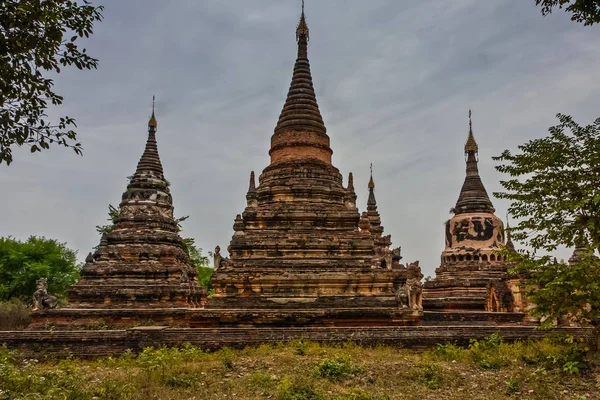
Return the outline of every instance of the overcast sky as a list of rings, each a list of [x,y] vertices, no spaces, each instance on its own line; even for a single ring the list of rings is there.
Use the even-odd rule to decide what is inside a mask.
[[[544,136],[559,112],[572,115],[582,125],[600,117],[600,26],[587,27],[574,23],[561,11],[543,19],[533,0],[369,0],[307,0],[306,11],[310,33],[309,56],[317,99],[334,149],[333,162],[347,180],[348,171],[354,172],[360,210],[366,209],[369,163],[373,163],[377,200],[385,229],[396,246],[402,246],[403,262],[420,259],[425,275],[433,275],[444,246],[444,224],[457,199],[464,177],[463,147],[468,133],[468,109],[472,107],[474,132],[480,148],[480,173],[489,194],[500,189],[501,174],[495,171],[491,157],[533,138]],[[117,206],[144,147],[153,94],[157,96],[158,144],[166,176],[170,181],[177,216],[189,215],[182,236],[193,237],[206,252],[218,244],[225,249],[232,237],[234,216],[243,211],[250,170],[260,173],[268,164],[269,141],[286,96],[296,55],[295,30],[300,11],[300,0],[176,0],[104,0],[104,19],[85,43],[88,52],[100,60],[97,71],[66,70],[56,77],[56,91],[66,98],[58,113],[75,117],[84,151],[83,158],[61,147],[31,155],[26,148],[15,152],[14,164],[0,166],[0,236],[11,235],[20,239],[35,234],[57,239],[78,250],[80,260],[100,241],[94,226],[105,223],[109,202]],[[504,220],[508,202],[492,199],[498,216]],[[566,249],[558,256],[569,257]]]

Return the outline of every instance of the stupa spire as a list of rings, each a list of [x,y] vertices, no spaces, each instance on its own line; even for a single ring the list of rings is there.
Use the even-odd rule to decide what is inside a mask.
[[[376,197],[375,199],[374,191],[375,185],[373,177],[373,173],[372,162],[370,165],[370,179],[368,184],[369,194],[368,198],[367,205],[368,210],[375,209],[377,208]]]
[[[154,95],[153,97],[153,103],[152,114],[148,123],[148,137],[144,151],[138,163],[134,177],[135,178],[150,173],[156,175],[159,179],[163,179],[163,167],[158,152],[156,138],[156,132],[157,124],[154,112]]]
[[[465,144],[466,168],[466,177],[454,210],[457,214],[461,213],[478,212],[488,212],[492,213],[495,211],[479,175],[478,166],[478,146],[475,140],[472,127],[471,110],[469,110],[469,131],[467,140]]]
[[[152,113],[148,123],[148,127],[153,129],[156,130],[157,126],[157,122],[155,116],[155,97],[153,94],[152,109]]]
[[[588,241],[583,233],[579,233],[575,240],[575,247],[573,252],[571,256],[568,261],[569,265],[573,265],[585,259],[589,252],[588,247]]]
[[[255,181],[255,172],[251,171],[248,191],[246,197],[248,206],[256,206],[257,202],[257,191]]]
[[[469,152],[473,152],[477,153],[478,151],[478,145],[474,137],[472,125],[472,116],[471,109],[469,109],[469,131],[467,140],[465,144],[465,154],[466,156]]]
[[[300,20],[297,26],[296,33],[296,38],[298,42],[300,42],[302,37],[304,36],[308,42],[309,38],[309,29],[307,24],[306,21],[304,9],[304,0],[302,0],[302,10]]]
[[[303,158],[315,158],[330,164],[332,152],[330,142],[316,99],[307,52],[309,36],[309,31],[303,8],[296,30],[298,53],[288,94],[272,138],[270,154],[272,163],[284,160]]]

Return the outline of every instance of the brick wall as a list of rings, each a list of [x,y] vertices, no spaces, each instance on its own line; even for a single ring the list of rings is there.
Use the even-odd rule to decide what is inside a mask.
[[[145,327],[123,330],[91,331],[0,331],[0,344],[5,344],[12,349],[18,349],[33,357],[40,358],[46,355],[55,355],[59,357],[73,356],[87,358],[119,355],[130,349],[136,352],[148,346],[179,346],[185,343],[190,343],[206,349],[216,349],[224,346],[233,347],[242,347],[263,344],[273,344],[301,339],[323,343],[340,343],[349,341],[368,346],[380,344],[413,348],[421,348],[433,346],[439,343],[449,343],[468,344],[470,339],[482,339],[497,332],[509,341],[531,338],[542,338],[547,332],[538,330],[533,326],[492,326],[449,325],[443,326],[387,327],[323,327],[301,328],[191,328],[182,329],[159,327]],[[581,328],[559,328],[560,332],[591,341],[593,337],[591,329]]]

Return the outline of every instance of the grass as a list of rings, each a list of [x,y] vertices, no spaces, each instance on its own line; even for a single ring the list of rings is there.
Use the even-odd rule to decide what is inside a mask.
[[[128,353],[120,357],[91,360],[40,361],[24,359],[17,354],[0,347],[0,399],[96,399],[100,400],[125,399],[199,399],[353,400],[420,399],[600,399],[600,367],[595,365],[600,359],[597,354],[589,354],[582,344],[555,338],[537,342],[506,343],[496,334],[485,340],[473,342],[465,348],[454,345],[440,345],[425,352],[387,347],[364,348],[356,345],[328,346],[307,342],[295,342],[273,346],[266,345],[240,350],[224,349],[214,352],[206,352],[189,345],[178,349],[148,348],[139,354]]]
[[[11,301],[4,302],[0,302],[0,330],[21,330],[27,327],[31,321],[31,308],[20,300],[16,299],[12,299]]]

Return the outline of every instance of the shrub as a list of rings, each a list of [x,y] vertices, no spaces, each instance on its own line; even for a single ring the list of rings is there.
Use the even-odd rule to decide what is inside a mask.
[[[148,347],[143,349],[142,353],[138,357],[139,364],[145,369],[148,374],[151,374],[155,371],[160,371],[162,380],[164,381],[166,369],[171,367],[176,361],[179,361],[180,355],[178,349],[174,348],[172,349],[165,347],[155,349],[152,347]]]
[[[249,375],[247,379],[250,385],[256,388],[260,388],[262,389],[266,388],[271,387],[275,381],[274,377],[271,373],[267,371],[262,370],[260,371],[256,371],[250,375]]]
[[[499,334],[495,333],[481,341],[471,340],[469,347],[472,360],[478,367],[485,369],[498,369],[509,364],[510,363],[509,354],[501,349],[503,342],[502,338]]]
[[[360,368],[355,367],[352,363],[348,357],[339,357],[334,359],[326,359],[320,362],[316,367],[316,372],[319,377],[328,379],[333,380],[341,380],[349,376],[360,372]]]
[[[539,341],[529,341],[521,344],[521,360],[525,363],[531,365],[539,365],[550,370],[558,370],[572,374],[576,374],[588,368],[587,354],[589,350],[584,343],[575,343],[568,338],[559,340],[552,337]]]
[[[518,379],[514,377],[510,377],[508,381],[505,382],[507,386],[506,393],[509,395],[516,393],[519,389],[520,384],[519,383]]]
[[[170,387],[177,388],[189,388],[194,386],[197,382],[197,378],[194,374],[185,372],[181,373],[172,374],[166,377],[165,384]]]
[[[226,370],[232,370],[234,366],[233,363],[234,352],[230,349],[226,347],[223,347],[218,353],[218,357],[221,359],[223,366]]]
[[[295,349],[295,354],[298,355],[305,355],[306,353],[307,345],[302,338],[298,341],[293,343],[293,345]]]
[[[14,298],[7,302],[0,302],[0,330],[18,330],[26,328],[32,320],[30,315],[31,311],[29,307],[19,299]]]
[[[418,381],[428,388],[432,390],[439,389],[441,386],[442,380],[442,375],[440,369],[437,365],[429,364],[425,364],[423,365],[417,365],[415,374]]]
[[[281,381],[278,387],[277,398],[280,400],[319,400],[323,399],[323,396],[313,389],[311,385],[307,382],[303,381],[296,381],[292,382],[288,377],[284,377]]]
[[[457,361],[463,359],[466,353],[465,349],[460,347],[455,344],[438,344],[435,348],[430,351],[430,354],[436,359],[443,361]]]
[[[390,397],[385,397],[373,395],[359,388],[353,388],[349,394],[336,398],[336,400],[386,400]]]

